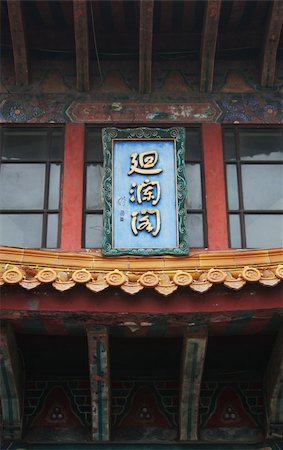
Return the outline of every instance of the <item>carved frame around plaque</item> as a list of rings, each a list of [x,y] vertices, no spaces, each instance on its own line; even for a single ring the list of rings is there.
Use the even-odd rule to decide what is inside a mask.
[[[141,127],[130,129],[106,128],[102,130],[105,174],[103,180],[104,216],[103,220],[104,224],[102,251],[104,256],[135,255],[160,255],[169,254],[178,256],[187,255],[189,251],[186,226],[187,219],[186,202],[187,187],[185,167],[185,129],[180,127],[166,129]]]

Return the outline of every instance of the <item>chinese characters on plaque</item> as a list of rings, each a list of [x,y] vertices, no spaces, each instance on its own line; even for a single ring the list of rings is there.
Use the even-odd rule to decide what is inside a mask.
[[[111,129],[111,155],[108,150],[110,144],[106,129],[104,133],[104,147],[105,159],[111,163],[111,178],[107,176],[107,166],[104,184],[109,191],[110,182],[112,187],[111,196],[111,211],[105,210],[104,229],[104,254],[154,254],[173,253],[180,248],[180,241],[184,240],[182,234],[180,240],[180,220],[178,212],[179,202],[177,172],[177,150],[176,139],[171,137],[164,129],[165,137],[161,137],[156,133],[152,133],[154,138],[150,136],[151,130],[146,133],[146,137],[123,138],[126,132],[133,134],[132,130],[117,130],[117,137],[113,138],[113,129]],[[104,195],[105,199],[110,197],[106,191]],[[110,202],[105,201],[106,210]]]

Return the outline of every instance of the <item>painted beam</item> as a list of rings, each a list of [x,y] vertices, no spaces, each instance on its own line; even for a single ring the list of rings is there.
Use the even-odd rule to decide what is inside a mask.
[[[188,440],[193,441],[198,440],[199,405],[200,393],[203,369],[206,351],[207,341],[207,329],[203,328],[197,331],[194,327],[188,327],[185,334],[183,344],[183,350],[181,376],[180,405],[180,441]]]
[[[73,0],[73,8],[74,26],[75,36],[76,58],[77,89],[79,91],[87,91],[90,89],[89,66],[89,44],[88,25],[87,2],[86,0]]]
[[[90,381],[91,394],[92,412],[92,441],[109,441],[110,437],[110,393],[109,382],[110,382],[109,367],[108,330],[104,327],[99,327],[87,326],[88,351],[89,357]]]
[[[213,86],[214,67],[215,61],[215,55],[218,31],[218,27],[220,14],[221,4],[221,0],[208,0],[206,4],[204,16],[202,36],[201,51],[200,85],[200,92],[212,92]]]
[[[282,436],[283,430],[283,329],[282,327],[278,334],[267,368],[264,381],[265,385],[267,412],[267,417],[268,435],[276,437]]]
[[[20,439],[22,432],[22,422],[23,378],[17,347],[13,331],[10,325],[2,323],[1,327],[0,364],[0,393],[2,413],[3,433],[3,437],[6,439]]]
[[[139,94],[151,94],[152,72],[152,49],[153,27],[153,20],[154,0],[140,0],[140,14],[139,37]]]
[[[270,5],[269,15],[268,15],[264,37],[262,53],[261,72],[261,86],[266,87],[272,87],[274,83],[275,74],[276,66],[276,59],[277,51],[279,43],[283,20],[283,0],[274,0]]]
[[[29,82],[28,53],[27,44],[25,29],[24,17],[22,7],[23,2],[19,0],[9,0],[7,3],[8,13],[12,42],[16,85],[23,86],[27,86]]]

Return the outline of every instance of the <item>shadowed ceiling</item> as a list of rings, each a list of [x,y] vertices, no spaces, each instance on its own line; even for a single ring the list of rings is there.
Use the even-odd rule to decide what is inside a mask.
[[[213,71],[216,58],[242,59],[247,58],[258,59],[261,86],[273,86],[277,57],[283,47],[282,20],[283,14],[283,0],[209,0],[205,1],[191,0],[42,0],[22,1],[16,0],[1,0],[2,28],[2,47],[6,52],[13,51],[17,85],[28,85],[28,58],[76,58],[77,68],[77,86],[80,91],[89,90],[89,64],[94,60],[128,58],[137,60],[139,65],[139,93],[151,93],[151,81],[152,61],[181,61],[200,60],[200,92],[211,92],[213,88]]]

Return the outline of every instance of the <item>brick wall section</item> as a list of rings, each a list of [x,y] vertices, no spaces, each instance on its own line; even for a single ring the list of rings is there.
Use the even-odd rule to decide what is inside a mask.
[[[209,381],[203,382],[200,397],[200,426],[203,426],[213,411],[213,400],[217,395],[217,391],[219,391],[226,387],[234,388],[236,392],[241,394],[243,406],[246,410],[260,427],[264,424],[264,397],[262,385],[261,381],[256,381],[245,381],[237,383],[233,382],[225,382],[221,383]]]
[[[172,424],[172,425],[177,427],[178,423],[178,410],[179,396],[178,391],[179,387],[177,382],[173,380],[165,380],[161,381],[151,380],[142,381],[138,380],[130,381],[121,380],[112,382],[112,401],[111,410],[112,426],[119,426],[120,421],[127,413],[129,406],[129,401],[133,393],[141,386],[148,386],[154,390],[158,401],[161,406],[161,408],[166,416]]]
[[[35,417],[40,411],[43,402],[51,388],[58,386],[63,388],[70,399],[70,403],[73,407],[74,413],[79,416],[81,420],[86,426],[90,426],[91,422],[91,413],[90,390],[89,381],[84,379],[76,379],[74,380],[64,380],[60,381],[56,380],[34,380],[26,382],[25,391],[24,414],[24,426],[29,427]]]

